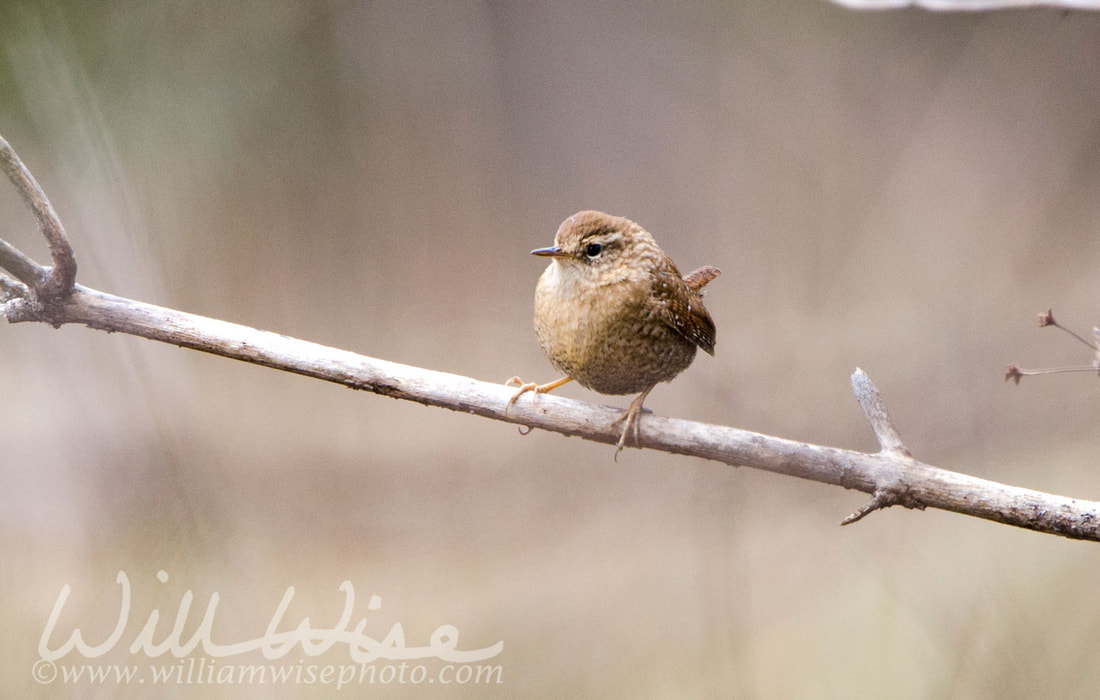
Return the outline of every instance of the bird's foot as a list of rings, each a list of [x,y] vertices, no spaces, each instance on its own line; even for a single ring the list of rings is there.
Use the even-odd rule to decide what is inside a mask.
[[[624,449],[627,436],[633,431],[633,439],[635,445],[639,445],[638,426],[638,419],[641,413],[640,409],[636,411],[633,403],[621,416],[612,423],[612,427],[623,422],[623,428],[617,444],[615,455],[615,460],[617,461],[618,454]]]
[[[505,410],[506,412],[516,401],[520,396],[529,391],[537,391],[538,387],[537,383],[533,382],[524,383],[520,377],[514,376],[504,383],[509,386],[515,385],[520,388],[507,402]]]
[[[570,381],[572,377],[564,377],[555,381],[540,385],[534,382],[524,382],[517,376],[510,379],[504,384],[518,386],[519,390],[510,398],[505,407],[505,413],[516,402],[519,397],[528,392],[534,392],[536,395],[540,393],[546,393]]]
[[[641,413],[649,411],[643,407],[644,400],[653,387],[649,387],[633,400],[629,407],[619,418],[612,422],[612,426],[623,423],[623,429],[617,444],[615,455],[615,461],[625,446],[627,435],[633,433],[633,441],[635,446],[640,447],[639,426],[639,420]]]

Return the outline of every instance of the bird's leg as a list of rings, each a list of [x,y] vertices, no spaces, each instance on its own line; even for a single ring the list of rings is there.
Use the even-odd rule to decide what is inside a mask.
[[[617,449],[615,455],[616,461],[618,453],[624,448],[627,435],[633,430],[634,441],[636,446],[640,444],[638,429],[639,418],[643,410],[643,403],[648,394],[657,385],[653,384],[636,397],[632,402],[626,412],[612,423],[612,427],[620,422],[624,423],[623,430],[617,445]]]
[[[534,382],[525,383],[518,377],[513,377],[506,382],[506,385],[514,385],[519,386],[519,390],[511,397],[506,405],[505,412],[512,406],[521,395],[530,391],[536,394],[541,393],[546,393],[555,389],[572,380],[572,377],[566,376],[554,381],[541,385]]]

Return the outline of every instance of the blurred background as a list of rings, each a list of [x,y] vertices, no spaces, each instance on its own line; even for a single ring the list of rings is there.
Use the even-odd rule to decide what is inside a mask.
[[[999,481],[1086,499],[1100,499],[1095,421],[1100,385],[1090,373],[1003,381],[1005,366],[1087,365],[1090,350],[1034,321],[1046,309],[1083,334],[1100,321],[1100,15],[1044,9],[978,14],[858,13],[815,1],[668,3],[7,2],[0,5],[0,129],[42,183],[72,237],[84,286],[400,362],[489,380],[554,378],[532,334],[533,287],[545,263],[527,252],[550,243],[562,218],[587,207],[627,216],[647,227],[684,271],[708,263],[723,269],[706,300],[718,328],[718,348],[647,400],[654,412],[845,448],[878,449],[848,386],[857,365],[876,381],[910,450],[924,462]],[[361,686],[348,690],[398,697],[1084,697],[1100,685],[1100,549],[949,513],[890,510],[840,529],[865,495],[746,469],[628,449],[617,464],[609,447],[377,396],[132,337],[75,327],[0,326],[0,681],[14,697],[148,697],[149,685],[35,682],[38,641],[62,586],[72,586],[50,647],[79,627],[90,644],[107,638],[120,612],[119,570],[132,581],[131,623],[114,652],[87,662],[74,653],[57,663],[147,663],[127,649],[152,610],[161,610],[157,639],[166,637],[187,590],[195,596],[182,639],[193,634],[212,595],[220,597],[213,638],[224,643],[260,636],[288,587],[295,589],[283,628],[336,625],[350,580],[366,633],[379,639],[400,622],[410,646],[424,646],[437,626],[456,625],[462,650],[502,643],[503,684]],[[330,697],[331,685],[158,686],[159,697]],[[0,237],[48,262],[30,215],[7,182],[0,186]],[[626,407],[630,397],[602,397],[570,384],[561,395]],[[279,663],[347,663],[340,645],[316,660],[296,652]],[[265,663],[258,652],[219,664]]]

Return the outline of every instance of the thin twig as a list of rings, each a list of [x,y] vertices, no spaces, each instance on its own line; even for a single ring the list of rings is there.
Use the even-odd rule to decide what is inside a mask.
[[[1071,336],[1094,351],[1100,349],[1095,342],[1091,342],[1071,329],[1060,324],[1053,316],[1052,307],[1047,311],[1038,315],[1038,324],[1040,327],[1053,326],[1063,331]]]
[[[11,299],[22,298],[27,298],[29,294],[29,290],[26,285],[4,274],[0,273],[0,302],[5,302]]]
[[[43,288],[48,281],[50,272],[48,268],[39,265],[33,260],[6,241],[0,239],[0,267],[8,271],[17,279],[31,289]]]
[[[0,134],[0,165],[35,216],[40,231],[47,241],[53,261],[53,266],[43,278],[43,269],[7,243],[0,247],[0,264],[19,279],[32,288],[40,300],[62,300],[73,290],[77,267],[73,251],[60,220],[39,184],[6,140]]]
[[[895,469],[882,475],[870,501],[861,508],[841,521],[840,525],[847,525],[858,521],[874,511],[897,505],[919,509],[926,507],[919,500],[911,497],[906,468],[917,463],[904,445],[889,415],[878,389],[862,369],[857,368],[850,379],[855,396],[874,432],[881,448],[880,454],[894,458]]]
[[[889,416],[882,398],[874,384],[862,369],[857,368],[851,378],[851,382],[855,396],[874,432],[883,452],[895,454],[907,457],[911,456],[901,439],[892,421]]]
[[[1024,369],[1017,363],[1010,363],[1007,367],[1005,377],[1006,382],[1011,379],[1018,385],[1023,377],[1030,376],[1084,372],[1097,373],[1100,377],[1100,329],[1093,327],[1094,340],[1090,341],[1074,331],[1056,321],[1051,307],[1047,311],[1038,315],[1038,326],[1043,327],[1051,326],[1060,329],[1088,347],[1093,351],[1093,361],[1091,366],[1074,366],[1050,368]]]

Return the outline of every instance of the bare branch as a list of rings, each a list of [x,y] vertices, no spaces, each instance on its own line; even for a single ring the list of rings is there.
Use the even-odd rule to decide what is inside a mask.
[[[894,454],[905,457],[912,457],[905,447],[887,412],[885,405],[876,387],[870,379],[862,369],[857,368],[851,378],[851,382],[856,398],[872,428],[883,452]]]
[[[29,295],[29,290],[25,285],[14,279],[4,274],[0,273],[0,303],[5,302],[11,299],[22,298],[27,298]],[[5,243],[0,239],[0,244]]]
[[[875,491],[874,497],[857,511],[852,513],[839,523],[842,526],[849,525],[860,520],[874,511],[901,504],[895,492],[885,489]],[[922,505],[916,504],[908,507],[923,509]]]
[[[895,505],[902,505],[909,508],[923,509],[925,505],[920,501],[911,497],[906,477],[907,467],[917,464],[903,443],[888,413],[883,400],[875,385],[862,369],[857,368],[850,379],[855,396],[873,430],[880,445],[880,455],[894,458],[897,468],[891,473],[884,473],[880,478],[878,487],[873,491],[873,499],[839,523],[846,526],[858,521],[872,512]]]
[[[281,335],[113,296],[77,285],[71,297],[47,310],[44,318],[38,306],[17,298],[0,306],[10,322],[44,320],[54,324],[76,323],[103,330],[127,333],[233,358],[384,395],[614,445],[620,436],[612,425],[622,410],[542,393],[507,407],[515,388],[377,359]],[[875,495],[875,501],[847,520],[851,523],[870,512],[893,504],[916,508],[933,507],[1072,538],[1100,541],[1100,503],[1071,499],[976,478],[923,464],[893,449],[873,454],[808,444],[717,425],[712,425],[646,414],[640,420],[641,447],[710,459],[840,486]],[[889,446],[894,441],[888,431],[879,433]]]
[[[0,267],[8,271],[16,278],[25,284],[30,289],[44,288],[51,272],[48,268],[41,266],[6,241],[0,239]]]
[[[42,189],[7,141],[0,135],[0,165],[35,216],[41,233],[47,240],[53,261],[53,268],[43,268],[6,242],[0,241],[0,264],[34,291],[38,298],[44,301],[65,298],[72,290],[76,274],[76,261],[71,247],[59,218]]]
[[[509,405],[513,387],[380,360],[265,331],[122,298],[73,284],[76,266],[61,225],[45,197],[10,147],[0,139],[0,162],[35,213],[54,253],[55,267],[48,273],[11,246],[0,240],[0,264],[27,286],[0,274],[0,312],[9,322],[40,321],[56,325],[75,323],[110,332],[122,332],[232,358],[380,394],[614,445],[620,436],[614,425],[622,410],[539,393]],[[919,509],[934,507],[1064,537],[1100,541],[1100,503],[1062,497],[967,476],[920,463],[911,457],[890,420],[880,395],[866,374],[858,369],[852,378],[853,389],[879,441],[882,451],[871,454],[803,443],[732,428],[644,414],[639,421],[639,446],[764,470],[858,490],[874,496],[870,502],[844,520],[843,524],[855,522],[876,510],[896,505]]]

